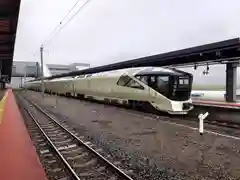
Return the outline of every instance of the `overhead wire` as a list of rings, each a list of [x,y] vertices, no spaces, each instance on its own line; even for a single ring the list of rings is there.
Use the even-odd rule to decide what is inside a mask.
[[[51,37],[49,40],[45,40],[45,42],[41,45],[43,46],[47,46],[60,32],[65,28],[68,23],[76,17],[76,16],[82,9],[83,8],[90,2],[90,0],[86,0],[83,4],[71,17],[62,25],[62,24],[61,22],[62,22],[61,20],[60,24],[54,29],[54,32],[52,34],[51,32],[51,36],[48,37]],[[58,28],[60,25],[61,25],[63,26],[61,27],[60,28],[56,33],[55,32]],[[76,4],[72,9],[78,4],[76,2]],[[62,19],[64,19],[68,16],[66,16]],[[52,36],[52,35],[54,33],[55,33],[54,35]],[[68,15],[70,13],[69,11]]]
[[[51,34],[47,37],[43,44],[45,44],[47,41],[56,31],[62,24],[63,22],[75,7],[80,1],[81,0],[77,0],[77,1],[71,8],[67,13],[62,19],[59,23],[54,29]]]
[[[89,1],[90,0],[86,0],[82,6],[75,12],[77,13],[74,13],[72,17],[67,21],[66,22],[60,30],[54,35],[55,32],[57,31],[64,21],[76,6],[80,1],[81,0],[77,0],[77,1],[71,8],[67,13],[62,19],[59,24],[55,27],[51,34],[45,39],[44,44],[43,42],[41,46],[45,46],[45,45],[49,44],[50,40],[51,42],[52,40],[62,29],[63,28],[65,27],[67,23],[71,21],[79,12]],[[32,53],[34,57],[39,51],[40,50],[37,50],[33,53]]]

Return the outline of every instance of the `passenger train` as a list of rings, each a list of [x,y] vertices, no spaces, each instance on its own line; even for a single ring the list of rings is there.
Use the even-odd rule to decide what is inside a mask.
[[[166,112],[170,114],[186,114],[193,109],[191,98],[191,94],[193,78],[192,74],[175,69],[155,67],[143,67],[139,68],[130,68],[111,71],[90,74],[86,74],[73,77],[67,77],[49,80],[44,80],[45,91],[52,94],[71,96],[75,96],[80,98],[89,99],[111,103],[115,103],[132,107],[140,107],[145,108],[150,107],[156,110]],[[40,91],[41,87],[41,81],[37,80],[24,83],[24,87],[31,90]]]

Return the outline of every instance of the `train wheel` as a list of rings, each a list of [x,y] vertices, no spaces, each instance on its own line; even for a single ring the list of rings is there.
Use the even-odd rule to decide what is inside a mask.
[[[135,101],[131,100],[129,100],[129,107],[133,109],[137,108],[136,107],[136,105]]]

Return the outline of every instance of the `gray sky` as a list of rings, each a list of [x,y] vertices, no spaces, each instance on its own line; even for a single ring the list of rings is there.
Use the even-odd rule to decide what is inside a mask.
[[[89,63],[93,66],[101,65],[164,52],[227,39],[240,36],[240,24],[238,23],[240,14],[240,1],[238,0],[179,0],[92,0],[62,31],[45,49],[44,60],[48,63],[54,63],[67,64],[75,62],[83,62]],[[53,0],[22,0],[18,30],[15,51],[15,60],[39,61],[40,57],[39,52],[35,56],[31,55],[38,50],[40,46],[49,35],[72,6],[78,0],[69,0],[65,1]],[[80,7],[84,0],[81,0],[73,13]]]

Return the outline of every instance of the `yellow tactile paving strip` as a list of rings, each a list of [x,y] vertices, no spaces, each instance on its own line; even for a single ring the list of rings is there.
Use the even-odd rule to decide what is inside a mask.
[[[0,102],[0,125],[2,122],[3,116],[5,105],[6,100],[7,98],[8,92],[6,92],[4,96]]]

